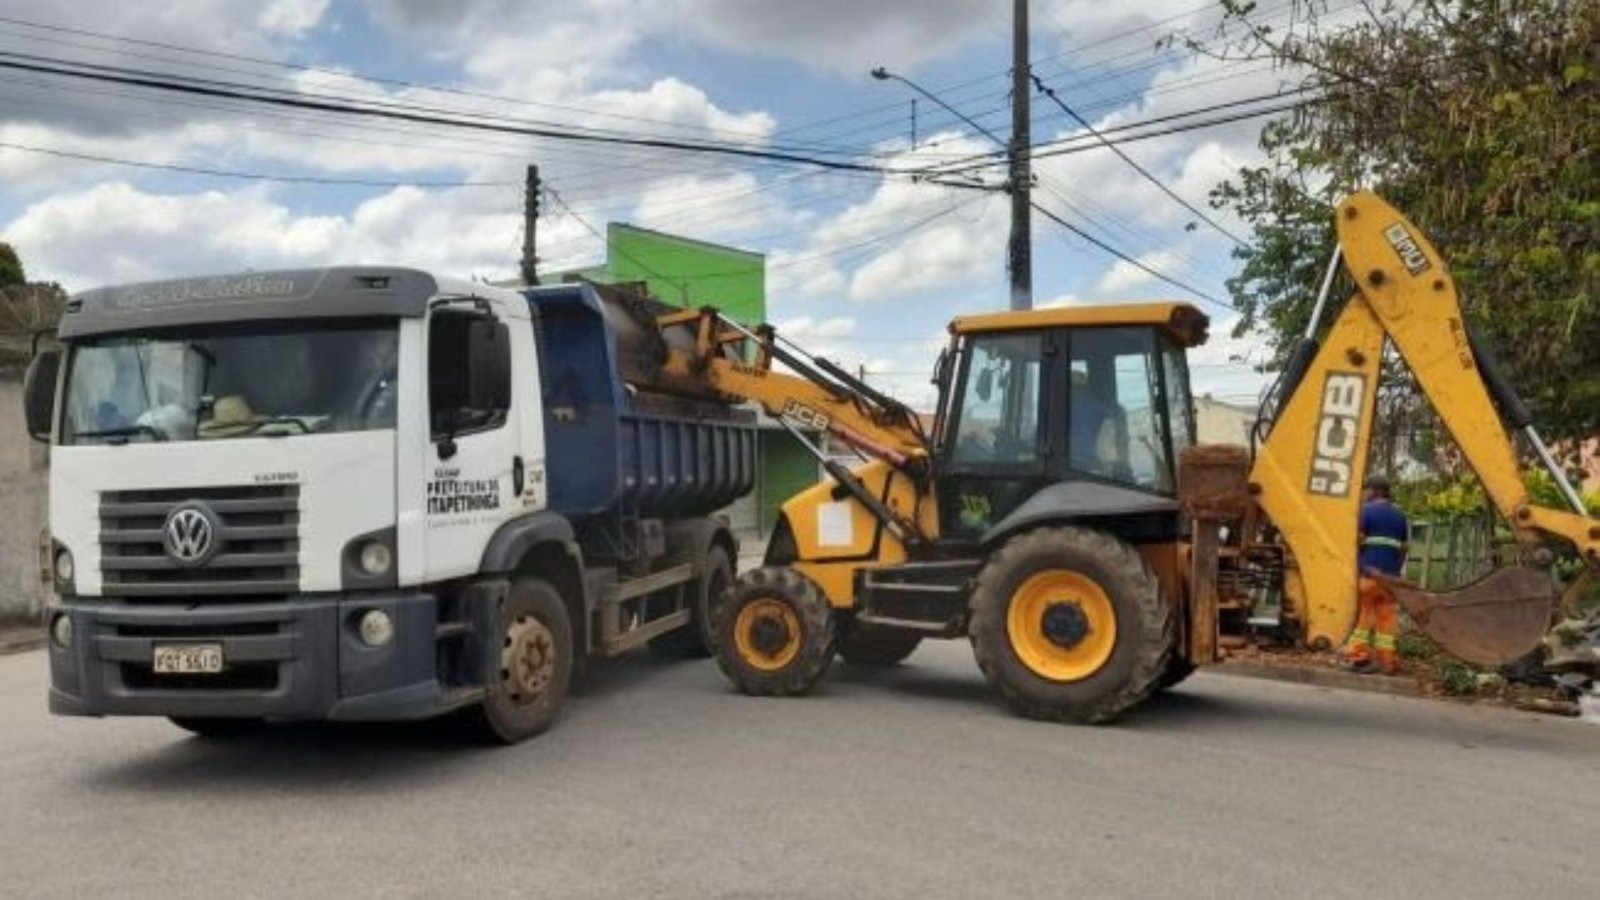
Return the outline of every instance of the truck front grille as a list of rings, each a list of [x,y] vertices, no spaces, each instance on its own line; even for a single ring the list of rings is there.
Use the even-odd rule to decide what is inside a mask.
[[[101,565],[105,595],[149,599],[239,595],[288,594],[296,591],[299,580],[299,487],[292,485],[277,485],[103,492],[99,501]],[[215,549],[201,565],[186,564],[168,555],[162,532],[173,509],[190,503],[203,504],[215,519]]]

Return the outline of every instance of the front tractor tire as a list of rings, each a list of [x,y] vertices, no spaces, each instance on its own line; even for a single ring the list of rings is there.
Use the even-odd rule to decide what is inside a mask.
[[[992,555],[980,572],[971,598],[969,635],[980,669],[1012,709],[1031,718],[1080,723],[1107,722],[1145,699],[1160,685],[1176,640],[1176,618],[1148,564],[1131,545],[1103,531],[1071,526],[1042,528],[1013,536]]]
[[[511,745],[541,734],[555,723],[567,695],[574,667],[574,643],[567,607],[553,586],[538,578],[519,578],[512,583],[498,611],[496,633],[489,647],[487,696],[471,717],[475,732],[488,741]]]
[[[825,597],[812,581],[788,567],[763,567],[740,575],[728,600],[713,611],[716,638],[715,655],[719,667],[739,691],[751,695],[797,695],[806,693],[824,675],[834,655],[836,634],[835,617]]]

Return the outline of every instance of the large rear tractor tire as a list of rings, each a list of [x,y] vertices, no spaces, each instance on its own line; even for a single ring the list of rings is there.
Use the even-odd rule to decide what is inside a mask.
[[[970,603],[970,637],[980,669],[1013,710],[1032,718],[1081,723],[1109,721],[1146,698],[1160,683],[1176,640],[1176,618],[1148,564],[1131,545],[1107,533],[1083,527],[1049,527],[1018,534],[999,548],[980,571]]]
[[[661,657],[669,659],[702,659],[710,656],[715,642],[712,622],[715,609],[726,602],[731,594],[735,578],[733,565],[726,550],[714,545],[705,556],[703,574],[689,589],[694,592],[691,602],[691,621],[688,625],[653,639],[649,644],[651,651]]]
[[[838,653],[847,664],[870,667],[886,667],[895,665],[903,661],[912,654],[922,640],[922,635],[916,632],[864,623],[853,623],[841,636]]]
[[[555,723],[566,698],[574,666],[574,650],[571,624],[565,602],[550,584],[538,578],[520,578],[514,581],[498,612],[495,639],[487,651],[495,656],[489,663],[488,695],[479,707],[472,711],[471,722],[480,736],[493,742],[512,744],[540,735]]]
[[[835,619],[825,597],[812,581],[788,567],[765,567],[745,573],[737,581],[729,600],[713,612],[716,626],[715,656],[720,669],[741,692],[752,695],[796,695],[806,693],[825,673],[835,652]]]

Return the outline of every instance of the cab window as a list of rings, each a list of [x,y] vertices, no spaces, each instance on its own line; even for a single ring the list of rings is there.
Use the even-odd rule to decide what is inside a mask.
[[[979,336],[973,339],[956,415],[957,420],[950,460],[955,467],[1013,466],[1038,462],[1043,335],[1035,333]]]
[[[1102,328],[1073,332],[1070,343],[1068,399],[1068,463],[1071,470],[1148,490],[1169,493],[1175,489],[1166,427],[1168,410],[1163,389],[1163,356],[1158,350],[1155,332],[1146,328]]]

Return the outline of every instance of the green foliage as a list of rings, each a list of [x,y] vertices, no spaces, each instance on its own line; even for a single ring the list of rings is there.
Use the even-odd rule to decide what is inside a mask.
[[[1471,667],[1453,660],[1446,660],[1440,664],[1438,671],[1444,691],[1451,696],[1472,696],[1478,693],[1479,683],[1477,671]]]
[[[1594,151],[1600,144],[1600,3],[1563,0],[1464,0],[1451,4],[1379,0],[1355,23],[1328,27],[1319,21],[1330,0],[1295,0],[1294,28],[1282,33],[1257,25],[1254,4],[1225,0],[1229,21],[1249,34],[1223,55],[1270,59],[1305,72],[1301,86],[1314,101],[1264,126],[1260,138],[1267,164],[1243,170],[1213,191],[1213,204],[1230,208],[1254,228],[1254,240],[1236,252],[1241,270],[1227,287],[1243,312],[1240,331],[1261,326],[1271,337],[1281,360],[1307,322],[1323,266],[1334,248],[1332,211],[1338,199],[1355,188],[1374,187],[1433,237],[1453,269],[1470,321],[1496,350],[1547,433],[1558,438],[1587,437],[1600,427],[1600,182]]]
[[[0,241],[0,288],[19,286],[26,282],[25,272],[21,262],[14,249],[10,244]]]
[[[28,283],[23,278],[24,269],[13,248],[0,241],[0,365],[14,365],[26,362],[32,346],[32,335],[52,328],[58,323],[68,295],[59,285],[52,283]]]
[[[1432,520],[1461,518],[1479,514],[1489,505],[1480,482],[1468,476],[1451,477],[1436,476],[1399,483],[1394,487],[1395,501],[1412,519]],[[1542,469],[1529,469],[1524,474],[1524,484],[1533,503],[1551,508],[1565,510],[1568,504],[1552,477]],[[1581,494],[1590,515],[1600,517],[1600,490]]]
[[[1396,647],[1397,653],[1401,659],[1420,662],[1432,660],[1438,656],[1439,651],[1432,641],[1420,633],[1412,632],[1405,632],[1398,637]]]

